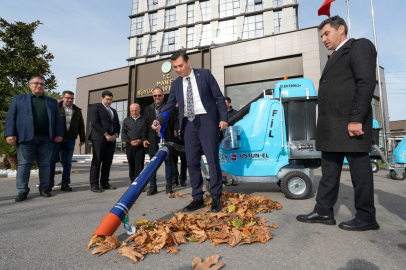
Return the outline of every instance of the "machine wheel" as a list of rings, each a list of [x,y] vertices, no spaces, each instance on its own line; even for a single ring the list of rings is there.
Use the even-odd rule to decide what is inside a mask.
[[[374,161],[371,161],[372,171],[374,173],[378,172],[380,168],[379,167],[378,163]]]
[[[405,178],[405,172],[402,173],[402,177],[400,179],[397,175],[396,172],[392,170],[390,173],[392,179],[397,180],[404,180]]]
[[[284,176],[281,181],[281,189],[286,198],[291,199],[306,199],[310,194],[312,190],[312,183],[309,177],[305,173],[298,171],[291,171]]]

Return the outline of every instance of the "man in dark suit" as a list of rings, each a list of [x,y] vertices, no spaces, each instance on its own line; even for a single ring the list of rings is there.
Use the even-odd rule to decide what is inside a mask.
[[[23,95],[14,96],[8,111],[6,118],[4,136],[9,144],[13,146],[17,146],[17,152],[18,164],[16,181],[17,185],[18,195],[15,199],[16,202],[23,201],[26,199],[30,189],[28,185],[31,167],[36,157],[39,170],[39,176],[40,182],[39,187],[40,195],[44,197],[52,197],[49,190],[50,178],[50,168],[52,148],[54,142],[60,143],[63,138],[62,122],[57,101],[44,95],[45,85],[45,80],[39,77],[35,77],[30,80],[29,85],[32,93]]]
[[[116,187],[111,186],[109,183],[109,176],[116,145],[116,139],[118,138],[120,131],[120,124],[116,110],[110,107],[113,100],[113,94],[109,91],[104,91],[102,94],[102,102],[100,103],[92,104],[89,110],[89,115],[92,127],[92,130],[88,138],[92,141],[93,155],[90,171],[90,181],[91,191],[98,193],[102,193],[104,189],[116,189]],[[99,175],[100,177],[100,187],[99,184]],[[101,177],[100,174],[100,166],[101,170]]]
[[[192,189],[192,193],[193,201],[183,209],[187,212],[204,207],[202,186],[203,182],[200,164],[202,147],[208,163],[210,178],[210,189],[212,201],[211,211],[216,212],[221,211],[220,199],[222,188],[222,175],[218,157],[219,149],[219,131],[227,128],[228,124],[227,109],[223,95],[215,79],[208,69],[192,69],[190,61],[185,51],[180,51],[172,55],[171,59],[173,67],[179,76],[171,85],[171,91],[166,105],[162,111],[171,114],[177,102],[179,105],[179,115],[181,135],[185,141],[185,148],[188,168]],[[159,131],[162,126],[168,119],[162,114],[152,126],[155,130]]]
[[[145,118],[140,115],[141,110],[139,104],[133,103],[130,107],[131,116],[124,119],[123,123],[122,132],[122,139],[126,144],[126,150],[127,158],[129,166],[129,175],[131,183],[136,179],[144,168],[145,153],[145,149],[143,145],[142,136],[142,132],[145,122]]]
[[[157,118],[163,111],[165,104],[163,91],[160,87],[156,87],[153,91],[153,95],[154,103],[146,107],[144,115],[145,119],[145,123],[143,131],[143,139],[144,147],[149,147],[148,153],[151,159],[152,159],[158,150],[158,144],[160,141],[161,132],[157,132],[150,128],[150,127]],[[175,116],[175,114],[171,112],[169,121],[164,133],[164,140],[167,142],[173,142],[174,134],[174,130],[179,130],[178,120]],[[166,194],[173,193],[172,186],[172,157],[170,156],[166,158],[165,163]],[[147,193],[147,197],[153,195],[157,193],[156,175],[154,175],[150,181],[150,187]]]
[[[336,225],[333,208],[337,200],[341,173],[344,157],[348,158],[354,191],[356,214],[354,219],[338,224],[341,229],[356,231],[373,230],[380,229],[376,219],[374,201],[373,174],[368,153],[370,149],[372,140],[372,113],[371,102],[376,83],[376,49],[370,41],[365,39],[347,39],[347,26],[344,20],[338,16],[333,16],[322,22],[319,27],[323,42],[328,49],[333,51],[323,71],[320,81],[318,96],[318,117],[316,147],[322,154],[321,166],[322,170],[322,177],[320,181],[315,206],[313,212],[307,215],[300,215],[296,217],[300,222],[315,223],[323,223],[329,225]]]
[[[234,116],[234,115],[238,113],[238,111],[234,109],[233,108],[231,104],[231,99],[229,97],[225,97],[225,100],[228,112],[228,119],[229,119]]]

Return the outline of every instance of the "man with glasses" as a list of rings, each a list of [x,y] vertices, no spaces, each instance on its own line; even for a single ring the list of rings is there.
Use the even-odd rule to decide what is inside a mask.
[[[40,196],[47,197],[52,197],[49,190],[51,153],[54,142],[60,143],[63,138],[62,122],[57,101],[44,95],[45,85],[44,79],[37,77],[33,77],[29,82],[29,87],[32,93],[23,95],[14,96],[8,111],[6,118],[4,136],[9,144],[13,146],[17,146],[17,152],[18,164],[16,181],[17,185],[18,195],[15,199],[16,202],[25,201],[30,190],[28,184],[30,176],[30,171],[35,158],[38,163],[40,184],[39,186]]]
[[[158,144],[160,141],[161,133],[155,131],[150,128],[152,124],[157,118],[161,114],[162,110],[166,103],[164,100],[164,96],[163,91],[160,87],[156,87],[153,91],[153,95],[154,103],[146,107],[144,115],[145,118],[145,122],[143,130],[143,141],[144,147],[149,147],[148,153],[151,159],[157,153],[158,149]],[[168,123],[166,128],[164,132],[164,138],[166,142],[173,142],[174,135],[174,131],[179,129],[178,121],[178,117],[172,112]],[[171,157],[167,157],[165,161],[166,194],[173,193],[172,186],[172,161]],[[156,174],[150,181],[150,187],[147,193],[147,197],[158,193],[156,179]]]
[[[79,146],[85,145],[85,132],[84,121],[81,110],[80,108],[73,104],[74,100],[74,93],[70,91],[63,91],[62,100],[59,104],[59,108],[62,119],[64,135],[63,141],[59,143],[54,144],[53,149],[51,162],[50,183],[50,191],[54,185],[55,171],[55,166],[60,152],[63,151],[63,165],[62,182],[56,186],[60,186],[60,191],[72,191],[72,189],[69,185],[70,181],[70,176],[72,164],[72,160],[75,144],[75,140],[79,134],[80,140]]]

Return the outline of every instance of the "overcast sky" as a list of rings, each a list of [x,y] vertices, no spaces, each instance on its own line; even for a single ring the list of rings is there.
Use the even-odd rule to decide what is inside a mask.
[[[55,56],[51,67],[57,79],[59,92],[76,89],[76,78],[95,73],[126,66],[129,52],[130,19],[132,0],[74,0],[66,1],[44,0],[0,0],[0,16],[10,22],[21,21],[29,23],[39,19],[43,24],[37,30],[34,37],[37,45],[44,44],[48,46],[48,50]],[[406,43],[405,30],[401,25],[406,7],[406,1],[396,0],[374,0],[375,18],[379,52],[380,65],[385,68],[388,93],[390,121],[406,119],[405,111],[406,94],[406,52],[404,48]],[[364,37],[373,40],[370,0],[350,0],[350,6],[352,34],[354,38]],[[318,25],[326,16],[317,17],[317,10],[325,0],[299,0],[299,21],[300,29]],[[331,15],[339,15],[347,19],[346,5],[345,0],[336,0],[331,7]]]

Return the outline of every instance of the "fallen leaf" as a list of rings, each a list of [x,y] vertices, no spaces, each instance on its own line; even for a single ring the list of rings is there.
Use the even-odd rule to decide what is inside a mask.
[[[103,254],[113,249],[112,247],[107,244],[101,244],[101,245],[93,250],[91,254],[94,255],[94,254],[98,254],[98,257]]]
[[[232,234],[228,240],[228,244],[232,247],[233,247],[240,243],[242,236],[241,238],[241,234],[239,230],[234,230]]]
[[[173,247],[167,247],[167,253],[172,252],[170,253],[177,254],[178,254],[179,250],[177,248]]]
[[[219,255],[214,255],[207,257],[202,263],[202,259],[199,257],[195,257],[192,262],[192,269],[195,270],[209,270],[207,269],[214,270],[219,269],[224,266],[224,263],[218,263]]]
[[[170,193],[168,194],[169,198],[175,198],[175,194],[174,193]]]
[[[101,243],[103,242],[105,238],[104,236],[94,235],[93,235],[87,247],[89,250],[94,244]]]
[[[232,205],[228,206],[228,213],[234,213],[235,211],[235,207],[236,209],[235,205]]]
[[[107,236],[104,242],[109,245],[112,249],[115,249],[120,246],[119,240],[117,236],[113,235],[114,236]]]
[[[121,253],[123,257],[124,256],[130,259],[131,259],[133,264],[137,263],[137,257],[141,259],[142,261],[144,258],[144,256],[140,253],[134,250],[133,248],[129,247],[123,247],[119,249],[119,253]]]
[[[231,223],[236,227],[244,227],[243,221],[241,220],[235,220]]]
[[[186,194],[178,193],[176,193],[177,197],[180,198],[185,198],[186,196]]]

